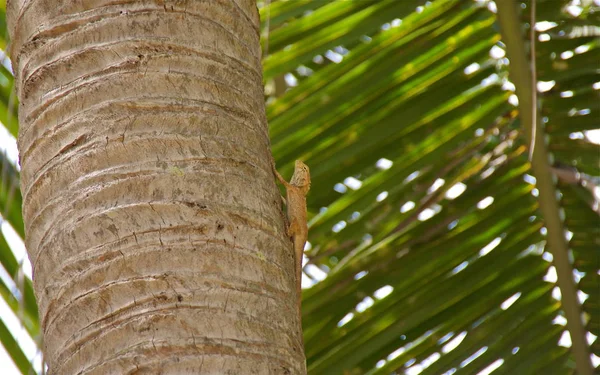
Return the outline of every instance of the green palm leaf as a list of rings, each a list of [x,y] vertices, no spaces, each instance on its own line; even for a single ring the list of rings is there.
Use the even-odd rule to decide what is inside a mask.
[[[304,292],[303,307],[307,359],[310,373],[387,374],[407,370],[429,374],[452,373],[476,373],[501,360],[498,370],[509,373],[571,372],[574,367],[568,349],[557,344],[565,328],[553,321],[562,314],[561,303],[549,295],[553,284],[543,280],[551,265],[541,256],[547,235],[526,153],[527,145],[520,119],[508,101],[506,61],[501,56],[490,58],[489,49],[504,49],[495,15],[482,2],[439,1],[432,2],[406,1],[381,21],[377,12],[392,2],[353,2],[356,20],[370,12],[382,24],[401,18],[393,27],[375,28],[368,22],[357,22],[343,39],[334,32],[344,28],[346,19],[336,19],[332,12],[326,27],[307,22],[330,7],[351,8],[349,2],[330,2],[302,18],[287,5],[288,23],[279,17],[269,34],[277,43],[269,44],[269,56],[264,59],[267,80],[287,71],[296,77],[297,86],[269,99],[268,109],[274,153],[281,171],[290,174],[292,161],[299,157],[311,166],[314,187],[309,197],[311,213],[307,275],[327,273],[327,277]],[[595,35],[575,35],[574,30],[594,23],[565,13],[566,1],[540,4],[537,18],[559,24],[549,32],[551,44],[539,43],[537,55],[539,80],[573,85],[542,99],[541,116],[562,138],[553,135],[548,150],[556,159],[591,177],[598,176],[599,147],[585,139],[573,139],[573,133],[599,127],[592,115],[598,108],[598,89],[591,86],[599,81]],[[578,206],[577,221],[566,219],[564,225],[575,237],[577,226],[588,247],[571,244],[574,254],[597,255],[598,200],[577,180],[567,187],[587,196]],[[576,257],[574,266],[586,275],[580,280],[590,294],[597,280],[598,263],[593,258],[584,272],[577,264],[587,257]],[[572,57],[566,67],[557,53],[585,45],[588,49]],[[577,199],[560,180],[561,206],[569,217],[568,199]],[[322,62],[312,57],[330,50],[342,54],[342,61]],[[463,342],[447,354],[443,349],[445,342],[465,331]],[[587,314],[594,314],[591,296],[582,306]],[[513,306],[503,308],[502,303],[512,296],[519,296]],[[382,298],[376,298],[381,288],[394,291]],[[589,6],[585,14],[591,19],[597,10]],[[460,196],[454,197],[458,185],[467,188]],[[469,357],[484,347],[485,351],[470,361]],[[571,98],[559,93],[568,90],[575,92]],[[572,107],[585,112],[573,117]],[[521,24],[528,22],[529,13],[522,15]],[[586,329],[593,333],[593,322]]]

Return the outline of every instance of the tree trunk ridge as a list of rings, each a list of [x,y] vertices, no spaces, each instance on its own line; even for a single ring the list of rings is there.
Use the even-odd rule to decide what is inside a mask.
[[[11,1],[7,4],[8,25],[11,32],[13,64],[19,97],[21,184],[27,248],[34,270],[34,283],[44,335],[44,351],[50,374],[200,373],[205,374],[303,374],[306,370],[296,307],[294,259],[290,241],[285,237],[278,189],[271,170],[269,137],[264,107],[257,10],[255,0],[165,1]]]

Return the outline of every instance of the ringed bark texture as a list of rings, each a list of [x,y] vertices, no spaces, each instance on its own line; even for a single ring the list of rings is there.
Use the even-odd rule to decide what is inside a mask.
[[[301,374],[305,372],[300,326],[296,308],[294,258],[290,242],[285,236],[279,195],[270,166],[270,146],[264,108],[259,39],[259,18],[254,0],[127,1],[103,0],[12,0],[7,5],[13,62],[20,102],[20,132],[18,141],[22,168],[21,181],[27,237],[26,244],[34,270],[34,283],[42,321],[45,355],[50,374]]]

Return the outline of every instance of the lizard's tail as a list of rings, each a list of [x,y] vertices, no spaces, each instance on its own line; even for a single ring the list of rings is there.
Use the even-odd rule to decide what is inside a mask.
[[[296,286],[297,298],[298,314],[298,318],[300,326],[300,334],[302,342],[302,346],[304,344],[303,340],[302,327],[302,315],[301,306],[302,292],[301,288],[302,276],[302,260],[303,252],[305,241],[299,238],[299,236],[294,236],[294,249],[303,249],[300,251],[296,251],[295,255],[296,261]]]

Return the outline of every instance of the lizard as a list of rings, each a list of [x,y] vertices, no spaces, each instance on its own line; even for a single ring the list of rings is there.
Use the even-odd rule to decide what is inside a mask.
[[[310,172],[308,166],[299,160],[296,160],[294,172],[289,183],[278,173],[273,162],[273,170],[277,178],[286,188],[286,199],[282,198],[287,209],[287,218],[286,233],[292,240],[294,249],[296,272],[296,284],[298,309],[300,314],[301,298],[302,258],[308,234],[306,196],[310,188]]]

